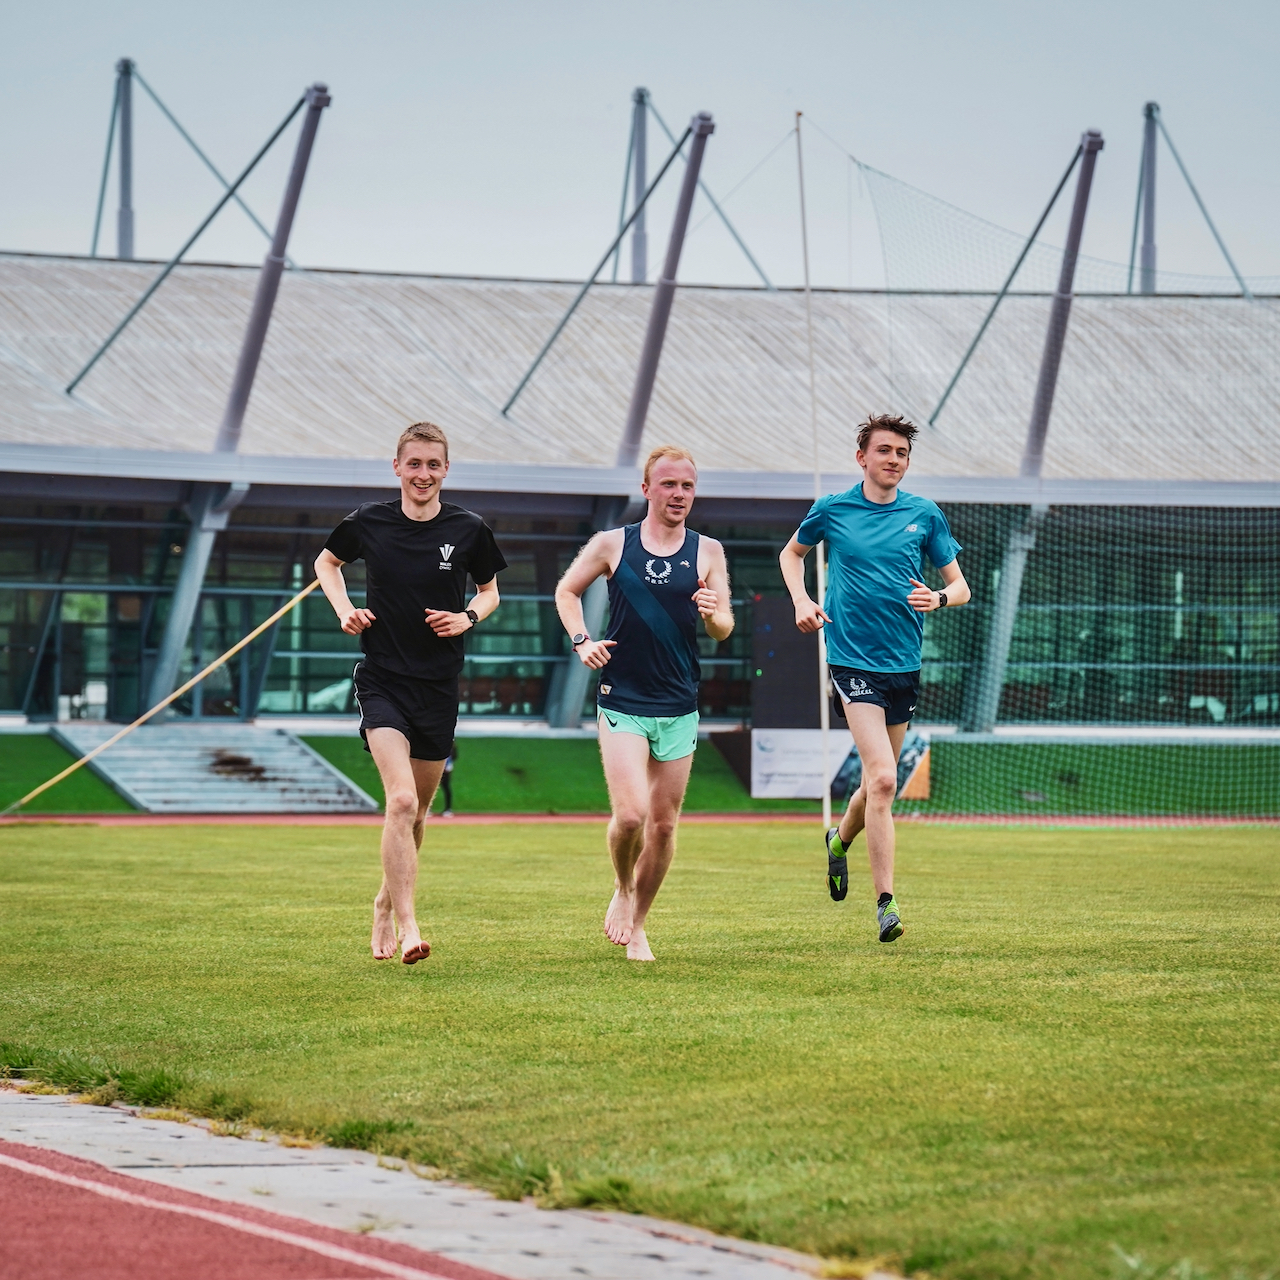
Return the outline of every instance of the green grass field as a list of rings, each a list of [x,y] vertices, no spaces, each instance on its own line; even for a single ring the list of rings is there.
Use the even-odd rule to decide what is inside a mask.
[[[72,763],[75,757],[45,734],[0,734],[0,808],[7,806]],[[23,813],[132,812],[134,807],[85,766],[25,807]]]
[[[837,1257],[888,1258],[905,1271],[949,1278],[1165,1276],[1258,1280],[1280,1266],[1280,831],[1262,828],[1064,831],[910,827],[902,831],[898,891],[909,932],[891,948],[875,943],[869,890],[838,906],[825,897],[815,831],[791,825],[690,826],[649,926],[658,964],[630,965],[599,933],[609,880],[598,824],[431,829],[420,900],[436,954],[414,969],[368,957],[368,904],[377,882],[376,828],[0,828],[0,1060],[37,1075],[410,1156],[509,1194],[638,1210]]]
[[[465,738],[461,738],[454,776],[454,799],[456,812],[559,813],[608,812],[609,804],[597,743],[588,739]],[[686,811],[719,812],[752,811],[818,811],[817,801],[753,799],[715,747],[704,740],[696,753],[685,804]],[[381,803],[384,796],[376,769],[358,737],[306,737],[305,741]],[[438,796],[435,807],[439,811],[442,802]]]

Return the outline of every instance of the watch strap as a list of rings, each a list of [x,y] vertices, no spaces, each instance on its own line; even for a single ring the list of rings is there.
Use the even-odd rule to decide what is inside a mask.
[[[940,608],[947,607],[948,603],[948,599],[945,591],[943,591],[938,593],[938,607]]]
[[[474,610],[468,607],[464,612],[471,622],[473,626],[477,625],[480,620],[478,616]]]

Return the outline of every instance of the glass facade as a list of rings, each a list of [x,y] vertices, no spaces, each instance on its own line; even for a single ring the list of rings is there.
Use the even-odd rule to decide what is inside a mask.
[[[1028,562],[1001,706],[1002,722],[1274,725],[1280,722],[1280,511],[1253,509],[1052,508]],[[155,661],[186,536],[186,519],[177,509],[6,501],[0,504],[0,711],[48,720],[85,717],[129,721],[142,711],[150,666]],[[555,583],[590,531],[576,520],[491,520],[511,567],[501,576],[503,607],[470,637],[461,688],[463,715],[538,718],[571,657],[551,599]],[[312,579],[312,562],[343,510],[241,508],[217,541],[183,670],[188,675],[225,650]],[[318,594],[191,692],[177,710],[193,717],[354,714],[350,679],[359,645],[340,631],[326,601]],[[972,691],[1007,538],[1027,517],[1027,508],[947,505],[975,604],[934,616],[927,627],[919,717],[933,723],[960,721]],[[752,526],[698,522],[699,528],[726,543],[739,625],[723,645],[704,637],[703,715],[749,722],[753,597],[783,593],[776,554],[793,530],[762,522]],[[359,562],[347,569],[352,598],[362,599],[363,571]]]

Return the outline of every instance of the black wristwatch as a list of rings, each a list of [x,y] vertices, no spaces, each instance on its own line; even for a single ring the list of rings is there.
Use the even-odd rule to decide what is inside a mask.
[[[938,607],[941,608],[947,607],[948,603],[947,595],[945,591],[938,593]]]
[[[586,642],[590,639],[589,635],[584,632],[574,634],[571,638],[571,648],[576,651],[577,647]]]
[[[474,609],[468,608],[464,611],[466,616],[470,619],[472,626],[477,626],[480,620]]]

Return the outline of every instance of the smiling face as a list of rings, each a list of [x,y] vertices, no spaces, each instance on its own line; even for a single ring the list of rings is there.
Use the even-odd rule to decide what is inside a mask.
[[[670,526],[681,525],[688,517],[696,495],[697,471],[692,462],[682,458],[661,457],[652,464],[648,481],[642,484],[642,493],[649,503],[650,513],[655,520]]]
[[[396,474],[400,479],[403,503],[407,507],[421,508],[439,499],[441,487],[449,469],[444,444],[435,441],[411,440],[404,444],[393,465]]]
[[[887,429],[877,429],[872,432],[864,449],[857,450],[856,459],[858,464],[864,471],[867,481],[883,489],[892,489],[902,482],[910,465],[911,442],[904,436]]]

